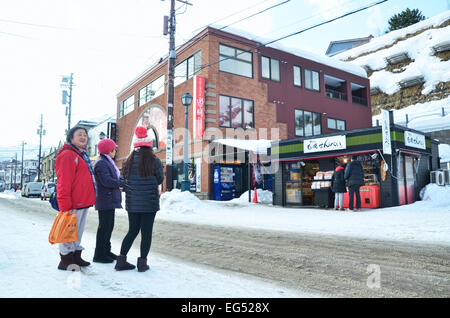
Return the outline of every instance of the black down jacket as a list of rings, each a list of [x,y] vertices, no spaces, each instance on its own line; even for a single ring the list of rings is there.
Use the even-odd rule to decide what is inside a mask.
[[[345,193],[346,191],[346,187],[344,177],[344,172],[345,168],[341,166],[338,166],[334,172],[332,178],[331,184],[332,188],[332,191],[338,193]]]
[[[160,210],[159,199],[160,199],[158,186],[163,183],[164,177],[162,163],[157,157],[154,157],[154,164],[153,175],[147,178],[141,178],[138,172],[139,152],[135,151],[132,165],[129,177],[125,179],[124,189],[126,193],[125,200],[125,207],[128,212],[154,213]]]
[[[352,161],[346,166],[344,177],[347,182],[347,186],[357,185],[362,186],[364,185],[364,173],[363,168],[360,162],[358,161]]]

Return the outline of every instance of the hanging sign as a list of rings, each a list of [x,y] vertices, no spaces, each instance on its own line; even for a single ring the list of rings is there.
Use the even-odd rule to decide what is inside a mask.
[[[326,151],[337,150],[341,150],[346,149],[346,135],[339,135],[337,136],[332,136],[324,138],[318,138],[314,139],[304,140],[304,153],[309,153]]]
[[[405,146],[407,146],[426,150],[425,136],[420,134],[415,133],[408,131],[404,131]]]
[[[205,127],[205,77],[200,76],[196,75],[194,79],[194,98],[193,96],[194,104],[194,114],[193,118],[194,122],[193,128],[194,132],[194,138],[199,139],[203,139]]]
[[[173,129],[172,131],[171,129],[167,131],[167,136],[166,155],[166,164],[168,165],[172,165],[173,163],[173,141],[172,143],[173,137]]]
[[[390,134],[390,126],[389,111],[384,109],[381,109],[382,121],[382,137],[383,149],[383,153],[391,155],[392,154],[392,150]]]

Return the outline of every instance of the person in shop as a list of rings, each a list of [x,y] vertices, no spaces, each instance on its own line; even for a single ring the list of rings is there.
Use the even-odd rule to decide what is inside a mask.
[[[360,187],[364,185],[364,171],[362,165],[356,158],[357,157],[351,156],[351,162],[347,166],[345,170],[344,177],[345,180],[349,189],[349,207],[346,211],[354,211],[354,197],[356,194],[356,211],[361,211],[361,204]]]
[[[344,176],[345,167],[343,165],[339,165],[335,170],[333,173],[331,181],[331,189],[335,194],[334,209],[336,210],[340,209],[342,211],[344,210],[343,205],[343,200],[345,191],[346,193],[346,188]]]
[[[129,229],[122,243],[120,253],[117,257],[115,269],[118,271],[127,270],[133,270],[136,266],[126,261],[127,254],[140,231],[141,233],[140,256],[137,260],[137,266],[139,272],[144,272],[150,269],[147,263],[147,256],[150,250],[152,239],[152,232],[156,214],[160,207],[159,185],[163,183],[164,177],[163,169],[161,161],[154,154],[152,148],[152,142],[147,133],[147,129],[142,126],[138,126],[135,130],[136,141],[133,144],[133,150],[123,165],[123,170],[125,198],[125,208],[128,213],[129,225]]]

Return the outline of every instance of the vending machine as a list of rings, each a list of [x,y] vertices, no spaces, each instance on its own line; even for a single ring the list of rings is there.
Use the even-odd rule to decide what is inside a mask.
[[[231,200],[235,198],[236,194],[235,175],[233,167],[215,166],[213,171],[214,185],[214,200],[218,200],[222,201]]]

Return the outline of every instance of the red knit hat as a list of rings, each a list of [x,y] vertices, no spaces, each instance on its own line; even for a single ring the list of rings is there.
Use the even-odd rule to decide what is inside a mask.
[[[114,149],[118,147],[116,143],[111,139],[105,138],[107,139],[103,139],[97,144],[98,152],[101,154],[107,154],[114,150]]]
[[[147,130],[145,127],[141,126],[137,126],[135,130],[135,134],[136,138],[135,142],[133,143],[133,147],[136,148],[142,146],[152,147],[152,142],[150,138],[148,136]]]

